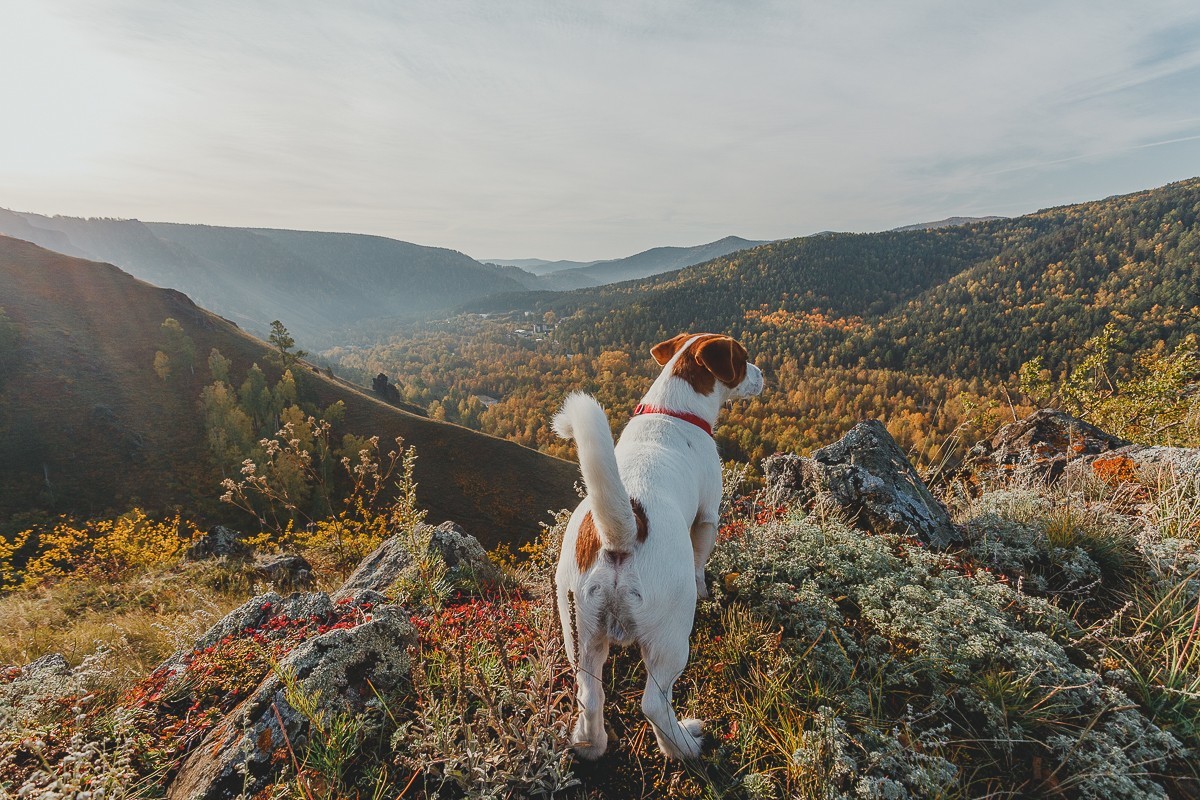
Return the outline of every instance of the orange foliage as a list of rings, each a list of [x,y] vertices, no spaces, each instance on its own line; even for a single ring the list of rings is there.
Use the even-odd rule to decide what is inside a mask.
[[[827,315],[819,311],[789,311],[782,308],[772,311],[764,304],[760,309],[745,311],[744,318],[748,321],[757,321],[761,323],[786,330],[831,330],[848,333],[862,327],[863,321],[859,316],[842,317]]]

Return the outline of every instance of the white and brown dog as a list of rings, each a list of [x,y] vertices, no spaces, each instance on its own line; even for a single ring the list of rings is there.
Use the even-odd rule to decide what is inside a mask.
[[[615,448],[605,412],[593,397],[580,393],[570,395],[553,421],[556,433],[576,441],[587,495],[573,513],[566,531],[556,573],[558,606],[569,657],[574,668],[580,714],[571,739],[578,754],[593,760],[605,752],[608,738],[603,721],[604,694],[601,676],[611,645],[638,644],[648,675],[641,706],[664,753],[679,760],[698,757],[701,747],[701,720],[678,719],[672,706],[672,688],[687,663],[697,596],[707,596],[703,569],[715,543],[722,492],[721,464],[711,430],[725,400],[758,395],[763,387],[763,372],[748,362],[745,348],[729,336],[681,334],[652,348],[652,356],[664,368],[626,426]]]

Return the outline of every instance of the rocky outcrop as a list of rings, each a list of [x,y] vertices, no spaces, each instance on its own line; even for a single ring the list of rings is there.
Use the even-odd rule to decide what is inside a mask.
[[[798,503],[810,508],[820,505],[831,505],[839,509],[864,530],[912,536],[933,547],[944,547],[962,539],[944,506],[929,491],[903,452],[880,422],[871,420],[858,424],[838,442],[816,451],[811,458],[782,454],[766,459],[762,466],[766,475],[769,500],[774,503]]]
[[[440,557],[450,571],[448,577],[456,586],[475,586],[496,585],[502,582],[503,577],[499,569],[492,563],[480,542],[455,523],[448,521],[437,526],[432,533],[429,546],[430,553]]]
[[[367,590],[384,593],[400,578],[404,571],[412,562],[412,556],[406,548],[403,538],[399,536],[393,536],[385,541],[363,559],[354,571],[332,595],[333,599],[339,600],[349,596],[357,591]]]
[[[275,776],[282,764],[302,755],[310,736],[319,735],[320,724],[315,731],[312,707],[326,722],[341,714],[358,713],[377,702],[377,693],[385,693],[397,686],[410,670],[406,647],[415,642],[415,632],[404,609],[384,605],[356,626],[334,629],[303,642],[289,653],[255,691],[210,731],[190,755],[166,792],[169,800],[214,800],[237,797],[263,789]]]
[[[283,635],[296,628],[301,621],[333,621],[336,617],[336,608],[329,596],[323,593],[296,593],[284,598],[273,591],[254,597],[228,613],[213,625],[189,648],[178,651],[161,664],[151,675],[160,687],[159,694],[166,697],[177,691],[182,691],[188,679],[187,670],[196,654],[210,652],[224,644],[239,638],[256,638],[262,642],[269,642],[278,633]]]
[[[1113,485],[1125,482],[1154,482],[1162,472],[1170,471],[1180,475],[1194,474],[1200,470],[1200,449],[1133,444],[1062,411],[1042,409],[1023,419],[1004,426],[990,439],[977,443],[970,451],[956,477],[959,483],[977,492],[986,482],[1007,481],[1052,483],[1061,479],[1076,480],[1098,479]]]
[[[212,528],[192,544],[187,553],[187,558],[194,560],[200,560],[223,557],[230,558],[247,558],[251,553],[251,549],[243,540],[239,532],[221,525],[217,525]]]
[[[1063,475],[1069,462],[1091,456],[1095,456],[1128,446],[1128,442],[1064,412],[1043,408],[1023,419],[1004,426],[990,439],[979,442],[969,452],[960,474],[976,485],[981,480],[1014,479],[1053,482]]]
[[[468,590],[501,584],[505,578],[491,561],[481,543],[456,523],[447,520],[433,529],[425,528],[429,536],[428,553],[444,563],[447,569],[446,579],[456,587]],[[332,595],[335,600],[345,597],[356,591],[367,590],[385,593],[400,579],[414,559],[405,547],[409,537],[395,536],[384,542],[365,558],[338,590]]]
[[[232,611],[211,627],[193,646],[192,651],[204,650],[233,635],[262,628],[271,618],[282,618],[288,620],[297,620],[328,617],[334,612],[334,606],[329,596],[323,593],[293,594],[285,598],[273,592],[254,597]]]
[[[187,650],[177,653],[152,674],[135,694],[153,721],[176,734],[186,755],[166,794],[172,800],[213,800],[252,795],[273,781],[285,764],[303,762],[306,746],[324,727],[312,724],[314,712],[326,723],[341,714],[361,714],[377,704],[381,696],[403,684],[409,669],[408,648],[417,641],[409,610],[391,602],[385,594],[414,561],[404,544],[412,537],[395,536],[380,545],[331,596],[323,593],[265,594],[248,601],[215,624]],[[501,579],[479,542],[452,522],[430,530],[429,553],[445,562],[448,575],[455,580]],[[207,703],[212,703],[213,664],[223,671],[231,659],[242,659],[243,676],[228,676],[219,703],[228,713],[207,723],[186,710],[201,698],[191,695],[197,682],[209,686]],[[246,653],[268,655],[246,663]]]
[[[268,580],[277,588],[284,590],[300,589],[310,587],[313,582],[313,570],[311,564],[299,554],[277,554],[256,557],[253,567],[257,575]]]

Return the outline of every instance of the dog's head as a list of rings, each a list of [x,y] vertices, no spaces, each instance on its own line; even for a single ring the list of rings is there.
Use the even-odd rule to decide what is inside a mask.
[[[749,361],[746,349],[737,341],[728,335],[706,334],[681,334],[654,346],[650,352],[658,364],[670,370],[672,374],[686,381],[701,395],[710,395],[715,391],[722,392],[724,399],[756,396],[762,391],[764,383],[762,371]]]

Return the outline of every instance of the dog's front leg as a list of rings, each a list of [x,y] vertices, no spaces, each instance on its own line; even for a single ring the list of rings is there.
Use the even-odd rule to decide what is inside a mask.
[[[715,545],[718,529],[716,515],[709,516],[702,511],[691,527],[690,536],[694,553],[695,576],[697,596],[701,598],[709,597],[705,581],[705,565]]]

